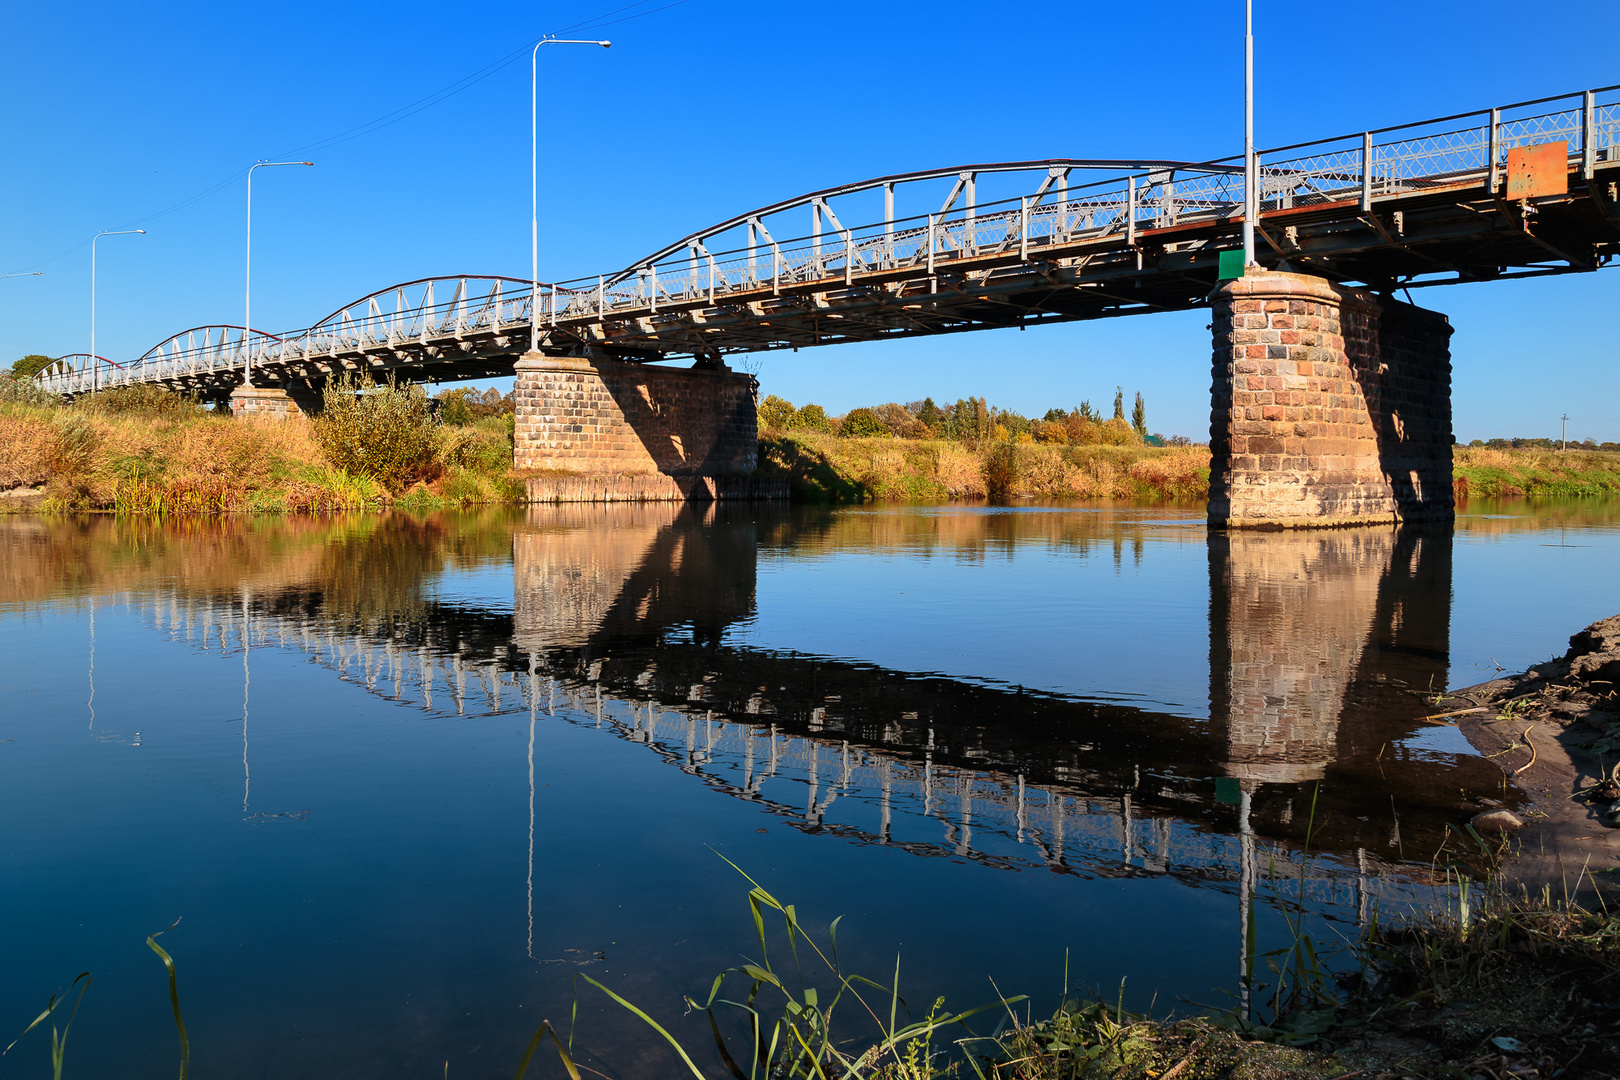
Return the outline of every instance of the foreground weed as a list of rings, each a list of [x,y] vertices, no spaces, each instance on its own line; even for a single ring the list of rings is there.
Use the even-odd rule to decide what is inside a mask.
[[[51,1056],[54,1080],[61,1080],[67,1038],[85,993],[94,979],[88,971],[79,973],[69,988],[70,993],[75,986],[80,988],[67,1021],[59,1034],[54,1017],[57,1008],[65,999],[65,995],[53,994],[44,1009],[1,1054],[7,1053],[24,1037],[48,1018],[52,1019],[51,1034]]]
[[[55,1015],[59,1007],[67,999],[65,994],[53,994],[44,1009],[0,1055],[6,1054],[33,1030],[47,1020],[51,1019],[51,1053],[53,1080],[61,1080],[68,1036],[85,994],[93,981],[91,973],[87,971],[79,974],[68,989],[69,994],[77,986],[78,992],[66,1023],[59,1032],[56,1026]],[[180,919],[171,926],[148,936],[145,942],[161,959],[167,970],[171,1005],[181,1044],[181,1056],[178,1076],[180,1080],[187,1080],[189,1072],[190,1048],[178,994],[176,966],[171,955],[156,943],[156,938],[178,926]]]
[[[717,974],[704,1001],[686,996],[687,1007],[707,1014],[717,1054],[730,1075],[738,1080],[852,1080],[863,1076],[888,1080],[926,1080],[955,1075],[958,1066],[936,1067],[935,1035],[958,1026],[971,1038],[965,1021],[975,1014],[1025,1001],[1023,995],[959,1013],[948,1013],[939,998],[924,1018],[903,1024],[899,1015],[906,1006],[898,991],[900,966],[897,958],[891,986],[845,971],[838,954],[837,931],[841,916],[828,926],[825,947],[804,928],[793,905],[782,903],[734,864],[726,860],[751,885],[748,901],[757,936],[760,957]],[[691,1076],[703,1080],[703,1073],[680,1042],[646,1012],[594,978],[581,974],[575,978],[590,984],[649,1026],[672,1047]],[[771,962],[767,922],[779,917],[792,961],[790,968],[779,969]],[[746,1035],[728,1038],[722,1027],[722,1017],[741,1018]],[[846,1034],[834,1021],[853,1013],[866,1034]],[[839,1048],[853,1041],[865,1044],[860,1053]],[[558,1047],[573,1076],[571,1060],[559,1039]],[[530,1046],[537,1047],[548,1026],[542,1025]],[[739,985],[742,993],[728,997],[729,986]],[[810,984],[817,978],[829,980],[825,988]]]

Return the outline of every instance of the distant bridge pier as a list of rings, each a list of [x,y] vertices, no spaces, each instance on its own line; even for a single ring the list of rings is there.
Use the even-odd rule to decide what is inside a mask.
[[[235,418],[253,417],[279,420],[298,415],[312,416],[321,411],[323,400],[320,392],[289,382],[286,386],[271,387],[247,385],[239,385],[232,390],[228,398],[231,413]]]
[[[1292,528],[1443,519],[1453,514],[1450,325],[1444,315],[1303,274],[1251,270],[1246,276],[1220,284],[1214,296],[1209,524],[1218,528]]]
[[[514,466],[519,469],[543,470],[546,474],[529,480],[529,502],[650,502],[787,496],[786,484],[756,481],[757,446],[756,379],[717,363],[681,368],[608,359],[589,359],[528,352],[515,364]]]

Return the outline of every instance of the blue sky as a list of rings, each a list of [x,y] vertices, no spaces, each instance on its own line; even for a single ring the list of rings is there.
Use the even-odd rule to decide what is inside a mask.
[[[541,278],[565,279],[615,270],[685,234],[749,208],[852,179],[960,163],[1064,156],[1209,159],[1241,150],[1241,2],[993,5],[946,2],[747,3],[734,0],[602,0],[464,5],[295,0],[278,4],[9,4],[0,15],[8,94],[0,125],[9,167],[0,173],[0,273],[42,270],[45,276],[0,280],[0,359],[89,349],[89,238],[100,229],[147,228],[148,235],[104,238],[98,246],[98,352],[125,359],[192,325],[242,321],[244,170],[257,158],[310,157],[316,168],[260,170],[254,180],[254,324],[270,330],[304,327],[351,300],[398,281],[451,273],[528,275],[528,44],[543,33],[612,37],[613,49],[558,47],[542,50]],[[1613,0],[1571,0],[1545,32],[1520,4],[1431,0],[1350,16],[1343,7],[1256,0],[1258,142],[1276,145],[1619,82],[1620,70],[1598,32],[1614,16]],[[841,411],[862,403],[975,395],[1026,412],[1142,390],[1154,430],[1207,437],[1209,351],[1205,312],[814,350],[762,358],[763,391]],[[1620,440],[1620,269],[1540,281],[1459,286],[1413,294],[1453,318],[1457,435],[1554,434],[1568,412],[1571,437]],[[482,72],[484,77],[396,122],[355,130]]]

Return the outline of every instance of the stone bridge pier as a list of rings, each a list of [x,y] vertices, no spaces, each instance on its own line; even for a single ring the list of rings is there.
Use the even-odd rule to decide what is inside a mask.
[[[1255,271],[1220,285],[1213,296],[1213,349],[1209,523],[1216,528],[1291,528],[1449,519],[1453,511],[1449,323],[1441,314],[1303,274]]]
[[[775,485],[753,478],[757,460],[756,379],[718,364],[684,369],[606,359],[596,360],[528,353],[515,365],[514,467],[546,474],[529,480],[529,502],[620,502],[710,500],[718,498],[787,498],[786,482]]]

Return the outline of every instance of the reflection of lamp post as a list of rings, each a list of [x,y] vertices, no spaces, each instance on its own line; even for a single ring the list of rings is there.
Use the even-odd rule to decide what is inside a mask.
[[[144,229],[130,229],[98,232],[92,239],[91,317],[90,334],[90,357],[89,362],[92,368],[93,390],[99,390],[99,367],[95,341],[96,335],[96,242],[103,235],[146,234]]]
[[[259,161],[248,169],[247,186],[246,270],[245,277],[245,299],[243,336],[244,354],[244,387],[251,387],[251,183],[253,170],[259,167],[271,167],[297,165],[312,166],[313,162],[302,161],[278,162]]]
[[[88,673],[89,695],[87,702],[89,713],[88,730],[93,731],[94,727],[95,713],[93,704],[95,695],[94,676],[95,641],[95,598],[92,594],[89,600],[89,664]]]
[[[248,597],[245,592],[242,598],[242,617],[241,638],[243,662],[244,684],[242,727],[244,777],[243,813],[246,818],[249,805],[249,784],[250,780],[248,754],[249,651],[250,643]]]
[[[606,40],[567,40],[552,38],[542,38],[534,47],[531,53],[531,300],[530,314],[531,322],[530,353],[538,352],[538,324],[539,318],[537,212],[537,60],[538,50],[541,46],[559,44],[597,45],[606,48],[611,47],[611,42]]]
[[[1240,793],[1239,816],[1240,867],[1239,898],[1240,934],[1240,1008],[1243,1019],[1250,1019],[1251,993],[1255,956],[1250,939],[1257,929],[1251,925],[1256,865],[1255,840],[1250,817],[1252,802],[1250,787],[1246,782]]]

